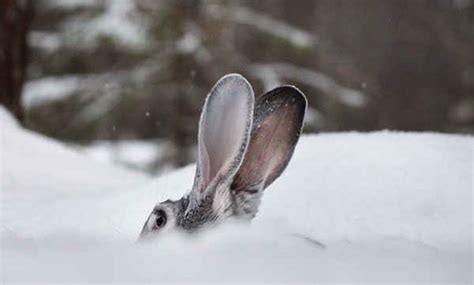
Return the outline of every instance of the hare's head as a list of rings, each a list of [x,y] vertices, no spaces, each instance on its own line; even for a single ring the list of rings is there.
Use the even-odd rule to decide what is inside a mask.
[[[230,74],[220,79],[211,90],[204,105],[200,119],[198,139],[198,161],[192,190],[180,200],[175,201],[167,200],[156,205],[143,226],[141,237],[147,237],[174,228],[192,232],[206,225],[214,224],[231,216],[249,220],[256,215],[263,191],[284,171],[292,155],[301,132],[307,102],[303,94],[293,86],[282,86],[264,94],[254,102],[254,93],[251,86],[246,79],[237,74]]]

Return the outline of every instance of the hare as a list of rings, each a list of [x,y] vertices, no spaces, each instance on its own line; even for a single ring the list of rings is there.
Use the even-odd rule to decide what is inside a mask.
[[[290,160],[302,130],[304,116],[306,111],[307,101],[303,93],[293,86],[280,86],[266,93],[256,100],[251,86],[245,78],[238,74],[230,74],[221,78],[211,90],[207,97],[200,117],[198,139],[198,159],[193,186],[190,192],[177,201],[167,200],[156,205],[146,221],[139,238],[150,237],[172,228],[193,232],[205,226],[218,223],[230,217],[251,220],[256,215],[264,190],[281,175]]]

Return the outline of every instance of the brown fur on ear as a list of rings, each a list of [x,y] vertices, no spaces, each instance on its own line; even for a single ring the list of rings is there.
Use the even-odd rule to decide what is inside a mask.
[[[234,179],[231,189],[236,192],[243,191],[256,191],[264,189],[280,176],[285,169],[292,155],[302,130],[304,116],[306,109],[307,101],[304,95],[296,88],[292,86],[281,86],[270,91],[259,98],[256,102],[254,113],[254,121],[249,144],[243,161],[237,174]]]

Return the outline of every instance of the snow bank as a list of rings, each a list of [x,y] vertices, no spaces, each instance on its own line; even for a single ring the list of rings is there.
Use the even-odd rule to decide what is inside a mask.
[[[272,192],[268,192],[261,209],[263,213],[268,209],[289,209],[285,211],[279,211],[279,216],[304,232],[316,235],[324,240],[343,239],[357,241],[385,238],[393,238],[419,242],[434,248],[455,248],[461,250],[472,248],[472,192],[474,140],[470,137],[424,133],[415,134],[411,133],[379,132],[369,134],[353,133],[322,135],[304,137],[285,176],[285,182],[275,185]]]
[[[367,134],[352,133],[303,136],[287,171],[265,194],[259,214],[250,226],[230,223],[191,237],[171,233],[150,243],[136,243],[136,238],[147,215],[156,202],[168,198],[178,198],[191,186],[194,167],[190,166],[165,175],[141,187],[146,178],[117,168],[91,161],[57,143],[22,130],[10,122],[3,124],[5,115],[1,111],[2,132],[1,213],[2,281],[40,282],[173,282],[221,282],[225,281],[246,282],[398,282],[420,282],[468,283],[472,282],[472,206],[473,138],[450,135],[380,132]]]
[[[1,164],[1,181],[1,191],[2,209],[16,205],[12,201],[22,200],[27,203],[36,204],[43,200],[54,203],[54,199],[58,198],[91,195],[96,192],[114,193],[124,189],[136,187],[145,183],[148,179],[145,175],[138,173],[132,173],[111,164],[94,162],[70,148],[53,140],[22,129],[18,125],[4,108],[0,106]]]

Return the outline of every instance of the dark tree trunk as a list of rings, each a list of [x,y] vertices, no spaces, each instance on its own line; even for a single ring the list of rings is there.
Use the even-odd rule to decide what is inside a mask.
[[[29,26],[32,16],[32,2],[29,0],[19,1],[21,0],[2,0],[0,3],[0,102],[16,116],[18,120],[22,121],[24,113],[21,104],[21,97],[23,84],[26,76],[27,58],[28,54],[27,37]]]

